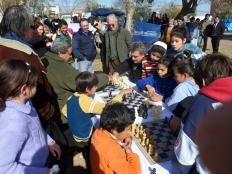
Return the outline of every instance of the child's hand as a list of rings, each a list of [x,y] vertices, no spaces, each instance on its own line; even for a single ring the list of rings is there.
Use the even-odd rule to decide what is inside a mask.
[[[151,85],[147,84],[146,86],[149,96],[151,96],[155,94],[155,90]]]
[[[162,101],[164,97],[156,93],[154,93],[151,97],[150,95],[151,100],[155,102]]]
[[[180,127],[181,123],[181,119],[178,117],[173,117],[170,121],[169,125],[171,130],[174,132],[178,131]]]
[[[128,89],[121,90],[119,94],[123,96],[127,95],[132,93],[132,89],[130,88]]]
[[[128,137],[124,139],[123,142],[123,146],[127,152],[131,152],[132,150],[131,149],[132,141],[132,137]]]
[[[55,158],[56,156],[59,161],[61,154],[61,150],[59,146],[59,145],[54,142],[53,142],[49,144],[48,145],[49,150]]]
[[[115,72],[114,72],[112,76],[111,74],[111,78],[108,79],[112,82],[112,84],[116,84],[119,78],[119,73]]]

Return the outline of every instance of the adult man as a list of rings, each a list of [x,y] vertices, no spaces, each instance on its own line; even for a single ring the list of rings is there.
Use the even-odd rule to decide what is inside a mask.
[[[48,73],[47,75],[50,83],[52,84],[54,91],[56,94],[60,111],[64,106],[66,102],[66,101],[76,90],[75,78],[79,73],[79,71],[78,71],[68,64],[68,62],[72,57],[72,50],[71,46],[67,41],[60,38],[59,38],[55,40],[54,41],[51,47],[51,52],[46,52],[46,56],[48,63]],[[108,83],[108,79],[107,75],[102,73],[97,74],[99,81],[98,87],[100,88]],[[62,115],[61,116],[62,122],[65,123],[67,122],[66,118]]]
[[[200,36],[201,36],[203,40],[203,44],[202,51],[206,52],[205,51],[207,47],[208,35],[209,37],[210,30],[209,25],[210,27],[211,21],[208,19],[210,18],[210,14],[206,14],[204,19],[200,22],[199,26],[200,32]]]
[[[95,58],[96,54],[96,50],[94,42],[94,37],[92,33],[92,32],[89,31],[89,24],[87,19],[83,18],[82,18],[80,22],[80,28],[78,32],[73,35],[72,46],[72,47],[74,58],[76,58],[78,62],[78,68],[80,72],[87,71],[88,71],[93,73],[94,71],[93,62]]]
[[[10,6],[4,13],[4,15],[0,25],[0,61],[8,59],[13,59],[22,60],[34,66],[37,70],[39,74],[39,78],[38,82],[36,95],[32,99],[33,104],[37,111],[42,121],[46,122],[47,120],[51,119],[54,114],[54,109],[53,94],[50,86],[47,79],[46,74],[46,69],[39,60],[37,55],[31,48],[29,42],[33,35],[33,31],[31,28],[33,25],[33,19],[31,14],[22,6]]]
[[[108,71],[108,72],[112,74],[115,70],[115,69],[119,64],[127,59],[129,55],[129,51],[131,46],[132,41],[131,36],[128,30],[121,28],[119,25],[117,17],[114,15],[112,14],[107,17],[108,30],[105,34],[106,54],[106,64]]]
[[[137,80],[141,79],[142,73],[142,61],[146,53],[146,51],[145,46],[141,43],[134,43],[132,44],[131,53],[131,58],[127,59],[123,62],[116,68],[114,74],[113,72],[112,81],[114,83],[116,83],[119,77],[119,75],[126,73],[128,73],[129,79],[131,82],[136,83],[137,81]]]
[[[224,24],[221,22],[220,21],[220,17],[218,16],[216,16],[214,20],[214,24],[212,26],[211,40],[213,51],[213,53],[218,53],[220,41],[222,39],[223,35],[223,34],[225,30]]]

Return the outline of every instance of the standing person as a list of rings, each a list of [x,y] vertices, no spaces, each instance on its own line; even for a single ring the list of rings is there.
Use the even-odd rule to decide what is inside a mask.
[[[104,24],[100,19],[95,17],[91,17],[91,22],[90,22],[93,27],[95,28],[94,35],[96,47],[100,49],[100,55],[102,64],[102,68],[104,73],[108,73],[107,71],[105,57],[106,57],[105,42],[105,33],[107,28]]]
[[[168,50],[171,46],[171,33],[174,27],[174,19],[170,18],[169,19],[168,24],[165,28],[163,34],[161,38],[162,41],[166,43],[168,47],[167,46]]]
[[[118,19],[115,15],[112,14],[107,17],[108,30],[105,34],[106,54],[106,64],[108,72],[111,74],[114,72],[116,67],[121,63],[128,59],[129,55],[129,51],[131,47],[132,41],[131,35],[130,35],[129,31],[119,26]]]
[[[174,26],[173,31],[183,31],[181,32],[185,34],[186,42],[189,43],[190,42],[190,38],[188,29],[185,23],[185,22],[184,18],[177,18],[177,25]]]
[[[62,19],[59,21],[58,28],[55,34],[53,35],[52,40],[54,40],[58,38],[60,38],[67,41],[70,45],[72,41],[71,42],[71,37],[69,33],[67,32],[68,28],[68,25],[66,21]]]
[[[34,66],[37,70],[39,74],[38,84],[38,88],[36,93],[34,97],[32,97],[32,102],[37,111],[38,112],[42,122],[47,124],[50,119],[54,117],[55,105],[54,100],[54,96],[50,85],[47,79],[46,72],[45,68],[40,61],[36,53],[31,49],[31,45],[29,43],[33,35],[33,31],[30,27],[34,25],[32,15],[22,6],[15,5],[17,6],[12,6],[6,9],[3,16],[0,26],[0,61],[7,59],[13,59],[22,60]]]
[[[32,174],[51,174],[50,169],[45,166],[50,151],[55,157],[60,158],[61,151],[59,146],[53,140],[42,128],[37,113],[30,100],[36,93],[38,74],[35,68],[20,60],[7,60],[1,62],[0,67],[0,136],[3,137],[0,143],[0,149],[1,153],[0,158],[0,173],[9,174]]]
[[[54,33],[55,34],[58,28],[58,27],[60,20],[58,14],[56,14],[52,17],[54,18],[51,20],[51,29],[52,33]]]
[[[224,25],[221,21],[220,23],[220,17],[218,16],[216,16],[214,20],[214,24],[212,26],[212,31],[211,35],[212,39],[211,40],[213,51],[213,53],[218,53],[220,41],[222,39],[225,29]]]
[[[91,31],[89,31],[89,23],[87,19],[83,18],[82,18],[80,22],[80,28],[78,32],[73,35],[72,46],[72,47],[74,58],[76,58],[78,62],[78,68],[80,72],[87,71],[92,72],[93,74],[94,70],[93,61],[94,61],[96,54],[96,50],[94,42],[94,37]]]
[[[206,14],[204,19],[200,22],[200,28],[199,26],[200,30],[200,36],[201,36],[203,40],[203,44],[202,51],[204,52],[206,51],[208,38],[210,31],[209,27],[211,23],[210,19],[208,18],[210,18],[210,14]]]
[[[199,33],[198,26],[195,20],[195,17],[191,17],[190,20],[190,21],[191,22],[187,23],[187,27],[189,32],[190,39],[190,43],[191,43],[197,46],[198,39]]]

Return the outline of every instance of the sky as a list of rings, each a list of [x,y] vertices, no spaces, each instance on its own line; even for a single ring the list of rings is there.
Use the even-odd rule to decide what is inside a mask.
[[[152,8],[153,11],[157,11],[163,6],[168,4],[169,3],[174,1],[177,4],[181,4],[181,0],[155,0],[155,2]],[[196,15],[198,16],[202,16],[206,14],[207,13],[209,13],[210,9],[210,5],[206,3],[202,3],[202,4],[198,6]],[[96,0],[97,3],[104,5],[108,7],[110,7],[114,5],[114,2],[117,0]],[[55,2],[61,3],[65,3],[61,0],[55,0]],[[70,2],[73,0],[68,0],[68,2]]]

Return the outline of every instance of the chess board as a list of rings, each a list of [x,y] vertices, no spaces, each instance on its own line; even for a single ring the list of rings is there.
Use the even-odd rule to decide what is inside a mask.
[[[136,107],[138,107],[143,104],[146,99],[146,97],[145,97],[141,94],[137,92],[136,93],[135,91],[134,96],[130,95],[125,96],[124,100],[122,102],[128,106],[128,108],[133,109]],[[111,85],[109,85],[105,87],[102,91],[105,95],[102,95],[102,99],[106,102],[108,102],[112,100],[122,89],[120,87]]]
[[[146,145],[146,143],[142,142],[147,140],[143,140],[143,135],[140,135],[140,134],[136,136],[134,130],[133,131],[133,140],[138,147],[142,152],[151,165],[156,163],[159,162],[163,162],[171,159],[172,155],[173,155],[174,145],[175,142],[177,137],[173,135],[168,125],[168,121],[166,120],[156,120],[153,122],[146,123],[141,125],[142,126],[144,130],[140,130],[138,131],[146,132],[148,138],[149,144],[150,145]],[[152,149],[152,154],[150,153],[151,151],[150,151],[148,146],[150,146],[154,149]],[[150,144],[151,142],[152,144],[151,146]]]

